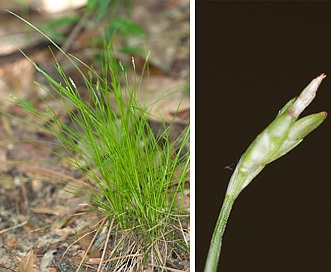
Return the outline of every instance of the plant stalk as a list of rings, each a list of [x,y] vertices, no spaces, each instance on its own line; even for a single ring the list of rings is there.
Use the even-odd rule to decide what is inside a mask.
[[[316,114],[312,114],[300,119],[298,119],[303,110],[310,104],[316,95],[317,90],[321,82],[326,76],[323,74],[312,80],[308,86],[301,92],[298,98],[291,99],[279,112],[274,120],[258,135],[245,152],[238,163],[229,183],[223,204],[213,233],[204,272],[214,272],[217,270],[222,244],[222,239],[231,210],[235,200],[243,189],[260,173],[267,164],[281,157],[297,146],[305,137],[319,126],[325,119],[327,115],[325,111]]]
[[[217,269],[218,264],[221,250],[222,243],[222,239],[226,226],[229,217],[235,200],[236,199],[226,194],[219,216],[217,220],[216,224],[211,241],[211,242],[206,262],[205,268],[204,272],[215,272]]]

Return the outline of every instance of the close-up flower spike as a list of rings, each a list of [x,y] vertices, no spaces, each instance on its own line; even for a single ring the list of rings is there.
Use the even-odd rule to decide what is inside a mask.
[[[311,82],[301,93],[298,98],[290,100],[279,112],[277,116],[269,125],[269,126],[260,133],[248,148],[237,165],[238,171],[235,171],[230,181],[227,194],[235,197],[236,198],[239,194],[249,183],[246,177],[249,176],[251,181],[262,169],[265,165],[275,160],[284,155],[300,143],[303,139],[306,136],[315,129],[323,122],[327,115],[325,112],[310,115],[298,120],[299,115],[312,101],[316,95],[317,90],[321,82],[326,76],[322,73],[320,76],[311,81]],[[233,191],[234,187],[238,191]],[[235,186],[231,183],[236,183]]]
[[[290,99],[278,113],[276,117],[254,140],[241,157],[231,177],[217,222],[214,230],[206,263],[205,272],[212,272],[216,271],[221,250],[222,239],[231,210],[235,200],[246,186],[248,186],[251,182],[263,169],[267,164],[283,156],[303,141],[304,137],[320,126],[327,116],[326,112],[312,114],[298,120],[300,115],[308,105],[312,102],[316,95],[317,89],[326,75],[322,74],[310,82],[297,98]]]

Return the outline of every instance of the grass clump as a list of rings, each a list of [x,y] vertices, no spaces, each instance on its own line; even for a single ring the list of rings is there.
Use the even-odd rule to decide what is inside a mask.
[[[137,98],[140,82],[136,77],[134,60],[132,60],[132,74],[128,74],[121,63],[113,57],[111,44],[107,44],[103,51],[101,61],[101,74],[91,67],[87,76],[77,67],[79,60],[62,52],[79,71],[84,80],[89,98],[83,99],[73,80],[67,76],[56,59],[56,68],[62,79],[61,82],[56,81],[31,60],[36,69],[46,78],[53,90],[45,89],[48,93],[67,113],[70,120],[65,123],[52,106],[43,101],[45,109],[35,107],[27,101],[16,97],[14,102],[34,117],[36,126],[55,136],[69,156],[62,156],[87,176],[85,186],[81,188],[72,188],[71,192],[85,198],[105,216],[111,224],[101,224],[113,230],[108,233],[106,241],[113,235],[119,241],[111,255],[107,255],[104,249],[102,259],[111,258],[116,250],[121,254],[141,256],[133,271],[143,270],[147,260],[160,267],[165,266],[167,255],[177,249],[184,250],[187,254],[189,246],[182,225],[184,221],[188,221],[188,214],[183,210],[184,188],[189,168],[189,152],[184,152],[189,139],[189,127],[174,141],[169,140],[173,123],[169,124],[162,122],[162,129],[155,133],[148,120],[150,108],[140,103]],[[115,271],[126,263],[116,264],[116,269],[107,262],[108,271]]]

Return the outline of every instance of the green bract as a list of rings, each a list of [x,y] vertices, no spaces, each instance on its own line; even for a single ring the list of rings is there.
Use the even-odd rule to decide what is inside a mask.
[[[321,113],[312,114],[303,118],[300,119],[293,123],[289,131],[287,136],[282,145],[277,152],[268,163],[272,162],[273,161],[286,154],[300,143],[301,143],[304,137],[309,134],[314,130],[324,121],[327,116],[327,112],[319,112]]]

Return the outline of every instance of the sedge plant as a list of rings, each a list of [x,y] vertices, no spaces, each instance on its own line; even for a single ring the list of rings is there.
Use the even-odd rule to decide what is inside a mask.
[[[101,73],[89,67],[89,76],[85,75],[76,64],[80,61],[64,52],[43,33],[24,19],[20,18],[51,41],[71,62],[80,73],[84,80],[89,98],[83,99],[73,79],[69,78],[56,60],[56,68],[62,79],[61,83],[55,80],[30,59],[36,70],[46,78],[53,90],[45,88],[49,96],[66,110],[71,122],[66,122],[47,101],[43,101],[44,109],[39,109],[27,101],[14,96],[14,102],[34,118],[34,125],[55,136],[68,155],[63,157],[88,176],[84,188],[73,188],[72,192],[88,199],[90,203],[112,221],[116,222],[118,229],[133,233],[134,240],[141,246],[133,255],[142,255],[141,264],[131,271],[141,270],[148,257],[152,263],[164,266],[167,256],[177,250],[188,252],[189,246],[183,226],[184,221],[188,221],[188,213],[183,210],[184,196],[184,188],[189,169],[189,151],[187,147],[190,132],[188,126],[174,142],[169,139],[173,122],[169,124],[161,120],[162,129],[155,134],[148,118],[152,105],[143,105],[137,99],[140,83],[135,72],[135,64],[132,58],[133,75],[128,74],[121,63],[113,57],[111,43],[106,43],[101,60]],[[121,239],[123,245],[132,243]]]
[[[207,258],[205,266],[205,272],[213,272],[217,270],[222,244],[222,239],[231,210],[236,199],[245,187],[247,187],[251,182],[263,169],[268,164],[284,155],[301,143],[305,137],[315,129],[325,120],[327,113],[323,112],[314,114],[298,119],[303,110],[311,103],[315,96],[318,88],[325,75],[322,74],[310,82],[310,83],[301,93],[299,97],[291,99],[279,112],[275,119],[260,133],[247,149],[240,159],[230,179],[226,192],[222,207],[213,233]]]

